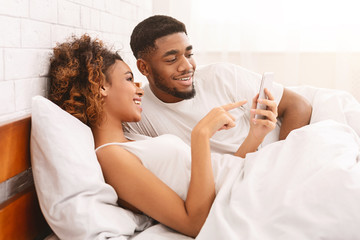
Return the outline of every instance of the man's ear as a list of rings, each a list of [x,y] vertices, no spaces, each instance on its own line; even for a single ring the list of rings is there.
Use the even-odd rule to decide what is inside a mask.
[[[138,69],[143,75],[147,77],[149,74],[150,73],[148,63],[143,59],[139,58],[137,61],[137,65]]]

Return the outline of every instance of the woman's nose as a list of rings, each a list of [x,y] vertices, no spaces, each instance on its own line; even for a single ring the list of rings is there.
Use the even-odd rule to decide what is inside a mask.
[[[137,95],[141,97],[144,95],[144,92],[141,88],[141,91],[139,91],[138,90]]]
[[[135,82],[134,84],[136,87],[136,94],[141,97],[142,96],[144,95],[144,92],[142,88],[141,87],[141,83],[139,82]]]

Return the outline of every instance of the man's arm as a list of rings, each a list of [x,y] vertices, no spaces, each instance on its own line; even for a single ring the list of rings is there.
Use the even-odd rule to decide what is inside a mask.
[[[306,99],[300,95],[288,89],[284,88],[283,95],[278,107],[278,116],[282,121],[280,130],[279,139],[282,140],[286,138],[289,133],[293,130],[309,124],[312,112],[312,107],[310,103]]]
[[[269,99],[264,99],[258,100],[259,94],[258,94],[253,98],[252,105],[250,113],[250,129],[248,135],[244,141],[234,155],[244,158],[246,154],[251,152],[255,152],[267,134],[274,129],[275,129],[277,120],[278,112],[278,108],[276,102],[274,101],[274,97],[268,89],[265,89],[265,92]],[[256,109],[257,103],[266,104],[266,109]],[[262,115],[266,117],[265,119],[259,118],[260,119],[255,118],[256,113]]]

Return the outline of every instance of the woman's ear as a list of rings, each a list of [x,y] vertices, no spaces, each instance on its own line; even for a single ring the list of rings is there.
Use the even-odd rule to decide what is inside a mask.
[[[104,97],[106,97],[108,94],[108,87],[106,86],[101,86],[100,91],[101,95]]]
[[[149,74],[149,67],[146,61],[145,60],[140,58],[140,59],[137,60],[137,65],[138,69],[143,75],[147,77]]]

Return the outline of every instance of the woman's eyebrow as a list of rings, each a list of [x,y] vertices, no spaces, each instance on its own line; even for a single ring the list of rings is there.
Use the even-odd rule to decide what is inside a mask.
[[[127,72],[124,73],[127,74],[131,74],[133,78],[133,73],[131,71],[127,71]]]

